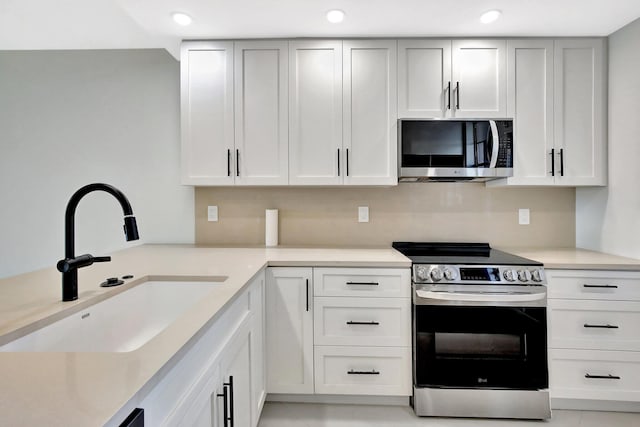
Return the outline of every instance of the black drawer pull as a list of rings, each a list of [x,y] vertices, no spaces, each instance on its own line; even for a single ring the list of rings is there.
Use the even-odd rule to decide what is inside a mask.
[[[345,283],[348,285],[362,285],[373,286],[377,286],[380,284],[377,282],[359,282],[349,281]]]
[[[616,325],[610,325],[608,324],[604,325],[600,325],[584,324],[584,328],[594,328],[613,329],[617,329],[620,327]]]
[[[595,285],[583,284],[583,287],[586,288],[595,288],[612,289],[616,289],[619,287],[616,285]]]
[[[350,375],[379,375],[380,373],[380,372],[375,370],[367,371],[359,371],[349,370],[347,373]]]
[[[366,322],[358,321],[347,321],[346,324],[349,325],[379,325],[379,322],[375,321]]]
[[[622,378],[619,376],[615,376],[610,374],[605,376],[603,375],[592,375],[587,373],[585,376],[585,378],[590,379],[612,379],[619,380]]]

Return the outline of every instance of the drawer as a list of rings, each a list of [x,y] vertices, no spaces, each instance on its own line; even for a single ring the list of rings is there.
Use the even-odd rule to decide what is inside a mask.
[[[384,269],[374,268],[314,268],[314,296],[347,296],[370,297],[411,297],[411,286],[410,269],[406,268],[401,269],[397,268]]]
[[[587,399],[621,401],[640,401],[640,352],[577,350],[550,350],[550,396],[554,398]]]
[[[547,269],[546,273],[548,282],[548,298],[578,299],[617,300],[630,301],[640,301],[640,272],[606,271],[599,270],[595,271],[579,270],[557,270]]]
[[[619,350],[640,351],[640,302],[576,300],[564,300],[550,299],[548,302],[549,306],[550,326],[550,348],[562,348],[608,350]]]
[[[314,351],[315,379],[315,393],[320,394],[342,394],[402,396],[411,396],[411,347],[352,347],[316,346]]]
[[[314,301],[314,345],[389,346],[410,346],[411,314],[411,302],[409,298],[387,298],[323,297],[316,297]]]

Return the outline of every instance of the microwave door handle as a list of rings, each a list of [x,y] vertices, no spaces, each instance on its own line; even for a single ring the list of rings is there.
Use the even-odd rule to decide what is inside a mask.
[[[492,135],[492,144],[493,146],[489,168],[495,168],[497,164],[499,147],[499,136],[497,126],[495,120],[489,120],[490,128],[490,132]]]

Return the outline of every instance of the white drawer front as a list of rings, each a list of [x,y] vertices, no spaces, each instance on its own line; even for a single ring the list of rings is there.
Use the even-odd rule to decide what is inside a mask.
[[[366,298],[344,297],[316,297],[314,311],[314,345],[391,346],[403,346],[407,347],[411,345],[410,335],[411,325],[411,302],[409,298]]]
[[[411,293],[411,286],[410,269],[406,268],[385,269],[371,268],[314,268],[314,296],[335,296],[410,297]]]
[[[550,348],[560,348],[640,351],[640,302],[602,301],[580,300],[549,300],[550,326]]]
[[[640,353],[636,352],[580,350],[550,350],[550,394],[552,398],[564,398],[627,401],[640,401]]]
[[[411,347],[352,347],[318,346],[315,349],[315,393],[320,394],[349,394],[372,395],[392,395],[407,396],[411,395]]]
[[[640,272],[606,271],[568,270],[546,270],[548,285],[548,298],[582,299],[640,301]]]

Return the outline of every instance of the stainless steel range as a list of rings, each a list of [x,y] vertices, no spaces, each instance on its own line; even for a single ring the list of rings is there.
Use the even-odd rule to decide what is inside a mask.
[[[413,260],[413,393],[412,404],[418,416],[440,416],[544,419],[551,417],[548,389],[546,302],[546,281],[543,264],[494,249],[485,243],[434,243],[394,242],[393,247]]]

